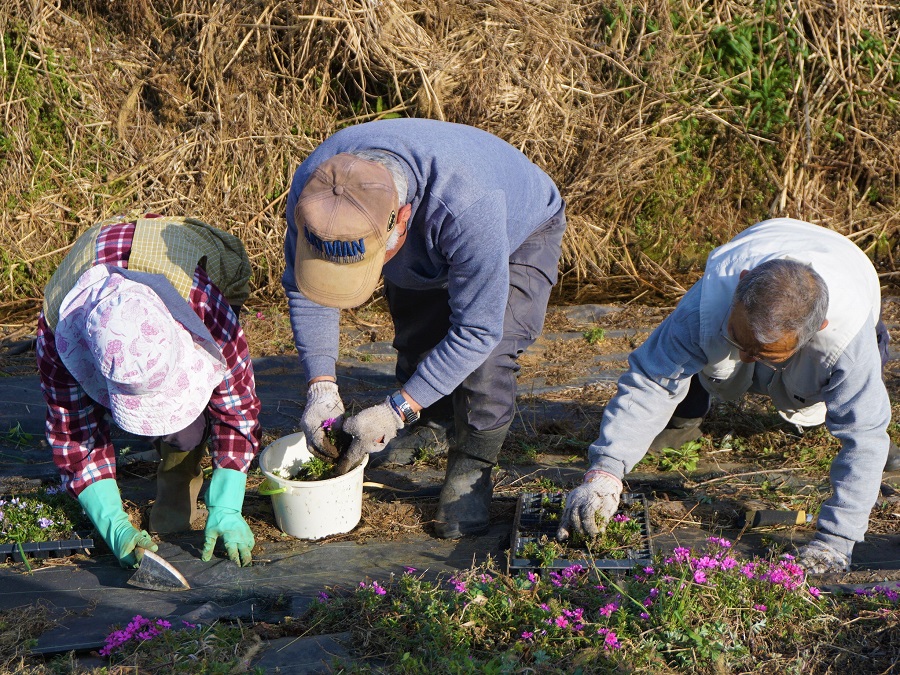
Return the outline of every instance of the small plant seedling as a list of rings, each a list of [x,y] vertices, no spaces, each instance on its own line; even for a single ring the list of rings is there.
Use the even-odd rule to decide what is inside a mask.
[[[15,426],[10,428],[2,437],[3,441],[11,444],[18,448],[29,445],[33,439],[33,435],[23,430],[19,422]]]
[[[605,329],[595,326],[583,332],[584,339],[591,345],[595,345],[601,342],[605,339]]]
[[[334,470],[334,464],[330,461],[316,457],[312,457],[301,465],[301,466],[292,480],[307,481],[324,480],[332,477]]]
[[[690,472],[696,469],[700,458],[699,451],[702,446],[701,442],[697,441],[690,441],[677,449],[673,448],[664,448],[661,452],[658,461],[658,468],[662,471],[683,471]]]

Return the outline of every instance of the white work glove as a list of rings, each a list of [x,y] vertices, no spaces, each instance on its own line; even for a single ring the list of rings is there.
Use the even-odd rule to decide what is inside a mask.
[[[335,382],[327,381],[319,381],[310,385],[307,392],[307,402],[301,420],[301,428],[305,436],[309,450],[320,458],[335,460],[338,455],[325,446],[325,430],[322,425],[326,420],[335,419],[331,429],[337,432],[341,427],[345,409],[338,390],[338,386]]]
[[[814,538],[810,543],[800,548],[796,560],[797,564],[804,568],[807,573],[820,573],[849,572],[851,560],[850,556],[834,549],[821,539]]]
[[[397,431],[404,427],[404,422],[394,408],[390,401],[390,397],[386,397],[384,403],[364,409],[356,415],[346,420],[343,427],[344,431],[352,435],[353,439],[347,451],[341,456],[336,465],[336,475],[343,475],[357,466],[367,454],[381,450],[397,435]]]
[[[585,473],[585,482],[570,492],[566,498],[566,504],[556,536],[558,540],[563,541],[567,539],[572,531],[580,532],[589,537],[596,536],[604,531],[607,523],[614,515],[618,507],[624,484],[619,478],[605,471],[594,469]],[[598,514],[602,519],[599,529],[596,520]]]

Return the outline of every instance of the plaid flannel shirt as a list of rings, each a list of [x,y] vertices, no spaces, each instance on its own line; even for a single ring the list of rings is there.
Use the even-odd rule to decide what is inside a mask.
[[[208,442],[215,467],[234,469],[246,473],[252,460],[259,450],[260,430],[258,419],[260,403],[255,391],[255,383],[247,342],[235,314],[220,291],[209,279],[204,269],[198,265],[190,292],[190,305],[204,323],[221,350],[227,366],[226,376],[212,393],[207,409],[211,422]],[[46,432],[56,465],[60,469],[63,486],[75,497],[90,484],[98,480],[116,477],[115,451],[111,441],[108,410],[90,398],[62,363],[55,346],[55,338],[42,313],[38,321],[37,356],[42,392],[48,405]],[[127,268],[136,223],[114,223],[102,230],[97,241],[97,263]]]

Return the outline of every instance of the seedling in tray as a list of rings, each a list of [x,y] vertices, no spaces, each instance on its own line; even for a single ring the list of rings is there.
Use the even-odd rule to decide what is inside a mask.
[[[577,563],[583,564],[587,562],[599,568],[610,569],[627,569],[639,563],[649,562],[652,556],[649,534],[649,520],[645,498],[642,494],[623,493],[618,511],[606,525],[604,532],[593,539],[573,532],[566,542],[558,542],[555,538],[565,503],[564,493],[526,493],[519,498],[510,557],[510,570],[543,569],[562,569]]]

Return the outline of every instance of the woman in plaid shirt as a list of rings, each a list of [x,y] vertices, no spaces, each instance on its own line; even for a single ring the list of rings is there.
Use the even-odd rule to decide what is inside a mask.
[[[200,464],[208,445],[215,468],[205,498],[208,509],[203,560],[209,560],[219,536],[223,539],[229,558],[239,565],[250,564],[254,538],[241,514],[248,467],[259,449],[259,407],[247,344],[236,315],[249,293],[250,262],[239,239],[195,219],[148,216],[134,220],[116,219],[93,226],[78,239],[45,289],[45,302],[38,324],[37,357],[42,389],[47,405],[47,437],[66,489],[76,497],[123,566],[137,566],[143,548],[157,550],[148,533],[134,528],[124,511],[116,480],[115,452],[110,439],[109,416],[122,430],[152,438],[162,457],[157,476],[157,497],[150,514],[150,530],[163,533],[190,529],[203,479]]]

